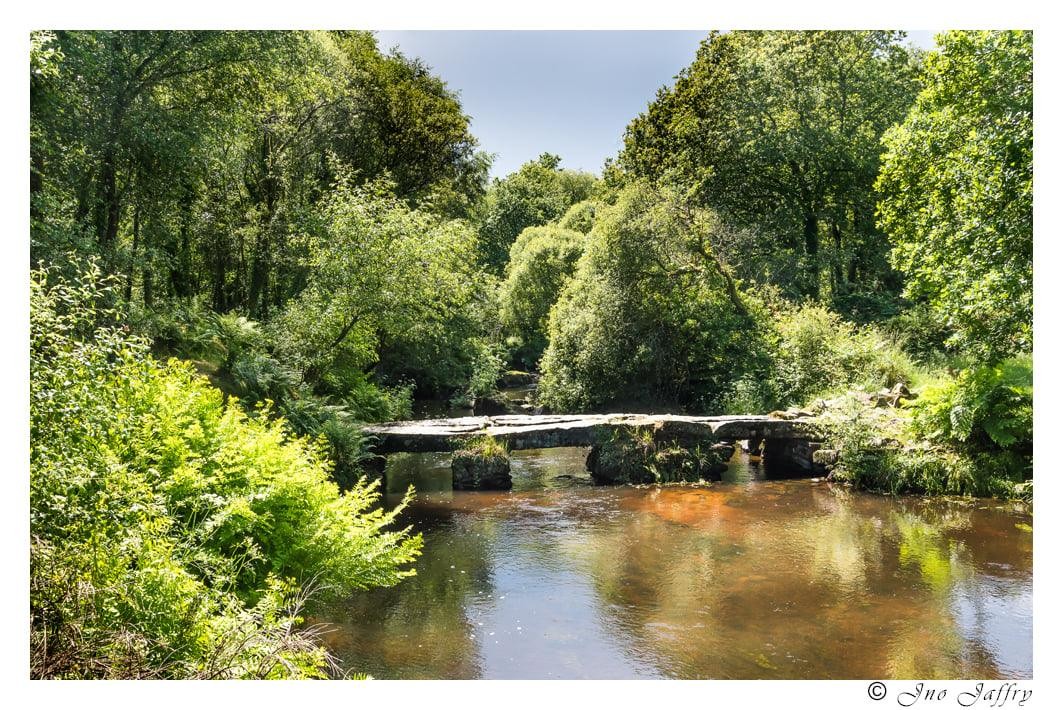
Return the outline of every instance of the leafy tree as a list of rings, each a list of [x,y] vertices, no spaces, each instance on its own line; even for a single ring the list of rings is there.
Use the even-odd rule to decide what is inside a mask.
[[[883,387],[892,387],[899,382],[908,385],[912,384],[915,366],[900,348],[873,326],[858,327],[844,320],[837,314],[820,306],[805,305],[797,308],[787,308],[773,315],[771,330],[775,340],[770,379],[779,397],[778,404],[786,406],[806,406],[812,397],[848,387],[876,390]]]
[[[124,288],[117,292],[159,337],[159,348],[188,350],[180,339],[208,334],[213,325],[205,310],[242,314],[262,323],[267,334],[282,332],[270,325],[315,278],[313,248],[337,176],[351,186],[387,179],[388,191],[427,221],[430,214],[465,214],[483,194],[487,167],[455,95],[418,60],[380,52],[370,32],[122,32],[36,33],[31,55],[31,193],[33,256],[36,263],[64,263],[67,250],[104,256],[106,270],[123,276]],[[498,356],[481,336],[494,283],[471,278],[451,292],[466,305],[411,321],[407,314],[392,313],[391,323],[405,317],[406,332],[393,329],[373,350],[372,365],[361,361],[340,373],[319,372],[312,385],[340,390],[359,401],[354,416],[376,417],[403,408],[399,389],[394,402],[368,380],[370,366],[382,380],[416,379],[425,391],[463,389],[475,377],[481,390]],[[302,400],[292,363],[277,361],[272,341],[237,358],[226,357],[218,380],[242,397],[281,395]],[[468,244],[467,265],[479,261]]]
[[[327,120],[331,124],[330,147],[341,160],[365,179],[372,179],[386,175],[394,182],[396,193],[416,204],[427,206],[449,216],[465,216],[485,192],[490,157],[477,150],[478,143],[469,130],[469,117],[464,114],[457,95],[419,59],[407,57],[395,49],[384,55],[377,48],[375,39],[367,33],[335,32],[332,37],[347,64],[344,97],[330,108]]]
[[[986,32],[948,32],[937,36],[939,50],[928,55],[923,89],[907,117],[886,134],[882,169],[878,180],[880,224],[893,241],[892,262],[907,275],[906,294],[915,299],[923,299],[958,332],[955,341],[986,357],[997,358],[1032,348],[1032,117],[1032,34],[1024,31]]]
[[[390,175],[400,198],[446,214],[464,214],[484,192],[488,160],[477,148],[457,98],[418,61],[379,52],[371,32],[255,32],[117,31],[40,34],[33,54],[31,196],[34,207],[33,256],[38,263],[55,259],[68,250],[106,254],[108,270],[126,274],[125,297],[153,308],[157,299],[187,300],[205,295],[217,311],[237,309],[264,320],[306,285],[300,241],[291,237],[308,229],[305,222],[336,176],[334,165],[346,164],[362,182]]]
[[[567,210],[558,223],[560,227],[586,234],[592,229],[597,211],[602,207],[602,203],[592,200],[585,200],[574,204]]]
[[[219,112],[223,113],[255,85],[254,61],[267,55],[284,36],[273,33],[237,32],[147,32],[114,31],[108,32],[58,32],[55,50],[63,57],[50,84],[47,99],[30,106],[39,128],[35,165],[41,179],[72,187],[77,219],[90,224],[98,247],[106,253],[116,248],[128,196],[146,188],[135,183],[137,173],[151,172],[156,179],[164,169],[172,189],[182,188],[181,174],[204,128],[204,123]]]
[[[774,283],[792,295],[820,296],[823,269],[829,266],[831,294],[838,297],[855,288],[895,288],[875,225],[870,190],[878,170],[879,138],[884,130],[903,115],[915,94],[915,55],[898,44],[900,33],[880,31],[757,31],[713,33],[704,41],[693,64],[682,72],[673,87],[661,90],[647,111],[629,124],[618,166],[628,174],[675,182],[690,190],[700,204],[712,207],[739,228],[725,255],[743,279]]]
[[[589,198],[595,189],[597,181],[592,174],[560,169],[560,157],[545,153],[536,160],[526,163],[515,173],[493,183],[477,213],[477,220],[484,262],[493,271],[501,273],[508,257],[510,246],[526,227],[543,225],[561,218],[571,205]]]
[[[386,182],[357,187],[343,174],[322,203],[317,219],[321,230],[309,238],[308,285],[272,325],[283,359],[299,368],[308,384],[329,385],[341,393],[345,389],[343,372],[357,378],[373,370],[380,376],[416,378],[427,390],[453,388],[470,379],[487,355],[477,339],[483,336],[484,315],[481,310],[488,300],[487,283],[476,265],[476,235],[465,222],[445,220],[429,213],[413,210],[392,195]],[[381,362],[381,353],[389,353],[386,364]]]
[[[755,315],[712,245],[719,225],[711,212],[690,208],[680,197],[637,182],[621,192],[615,206],[600,211],[574,275],[549,316],[549,345],[542,359],[541,400],[552,408],[565,410],[632,404],[639,406],[684,406],[696,411],[719,410],[721,397],[733,380],[760,367],[764,354],[757,332]]]
[[[585,238],[580,232],[551,225],[526,228],[512,245],[505,280],[500,289],[501,321],[506,334],[513,338],[511,345],[516,357],[528,368],[534,369],[547,345],[547,322],[550,310],[558,298],[564,285],[574,272],[576,263],[583,251]]]

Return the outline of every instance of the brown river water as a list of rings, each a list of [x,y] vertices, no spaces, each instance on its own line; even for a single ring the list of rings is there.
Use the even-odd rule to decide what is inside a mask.
[[[513,453],[514,490],[506,492],[452,492],[447,454],[395,455],[387,463],[389,503],[412,482],[420,492],[403,519],[424,535],[424,553],[416,564],[417,574],[396,587],[357,594],[319,619],[332,628],[324,639],[343,667],[382,678],[620,679],[625,678],[1028,678],[1032,676],[1032,517],[1027,509],[993,500],[952,500],[878,496],[807,478],[768,479],[760,467],[737,453],[722,483],[701,486],[595,487],[584,469],[585,449],[564,448]]]

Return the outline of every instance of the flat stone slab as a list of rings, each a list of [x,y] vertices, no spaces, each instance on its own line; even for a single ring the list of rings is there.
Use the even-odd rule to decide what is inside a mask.
[[[383,423],[366,426],[365,431],[377,438],[373,448],[379,453],[451,451],[468,439],[483,436],[489,436],[505,442],[511,450],[593,445],[616,428],[655,427],[665,435],[683,439],[710,438],[729,440],[762,439],[819,439],[817,421],[814,417],[778,418],[767,415],[729,415],[701,417],[697,416],[634,414],[590,414],[586,415],[518,415],[482,416]]]

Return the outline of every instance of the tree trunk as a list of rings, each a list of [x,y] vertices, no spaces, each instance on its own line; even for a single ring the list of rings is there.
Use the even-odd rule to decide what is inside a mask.
[[[227,311],[229,307],[225,284],[229,259],[227,243],[221,239],[215,239],[214,247],[212,251],[213,272],[212,285],[212,299],[213,309],[217,312],[222,313]]]
[[[140,210],[139,203],[134,204],[133,221],[133,228],[131,254],[130,263],[126,274],[125,295],[125,301],[128,305],[132,300],[132,290],[140,238]]]
[[[145,309],[149,309],[153,306],[154,290],[153,277],[150,266],[146,263],[142,271],[143,289],[143,301]]]
[[[272,159],[272,135],[267,127],[263,135],[260,158],[262,174],[260,185],[260,195],[265,208],[259,232],[255,240],[249,291],[250,308],[254,316],[261,320],[268,318],[270,299],[270,275],[272,255],[272,234],[279,189],[278,180],[273,174]]]
[[[96,226],[98,243],[106,256],[115,246],[117,240],[120,212],[120,208],[117,191],[117,162],[113,146],[109,146],[102,160],[98,188],[96,216]]]
[[[804,221],[804,243],[807,262],[806,285],[806,293],[814,298],[819,299],[819,242],[818,217],[813,213],[806,213]]]
[[[262,321],[268,317],[269,305],[268,293],[269,289],[269,263],[271,255],[269,227],[267,223],[256,237],[255,242],[251,276],[249,288],[249,297],[252,314]]]
[[[836,220],[832,220],[831,227],[831,232],[833,240],[834,252],[834,257],[831,264],[832,270],[832,295],[842,295],[848,291],[842,264],[843,264],[842,243],[842,234],[840,226]]]
[[[31,159],[30,182],[30,210],[31,220],[36,221],[40,220],[42,216],[36,198],[43,190],[44,154],[38,147],[34,146],[31,149],[32,154]]]
[[[191,231],[192,211],[195,201],[195,195],[192,187],[186,187],[180,206],[181,211],[176,250],[171,261],[172,265],[170,276],[171,286],[175,296],[182,298],[188,298],[192,296],[195,290],[193,282],[191,247]]]

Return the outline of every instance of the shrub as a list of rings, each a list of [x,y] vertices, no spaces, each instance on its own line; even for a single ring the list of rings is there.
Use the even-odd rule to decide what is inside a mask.
[[[893,494],[906,493],[1014,497],[1024,495],[1015,486],[1024,479],[1023,458],[1009,451],[980,452],[943,440],[912,440],[913,430],[908,419],[896,410],[875,408],[857,398],[847,397],[844,403],[828,414],[831,447],[839,450],[838,463],[831,475],[836,479],[852,483],[861,488]]]
[[[478,398],[491,396],[497,393],[497,384],[503,374],[505,367],[504,347],[500,344],[490,344],[484,341],[478,341],[475,346],[474,365],[465,390],[455,393],[450,400],[453,406],[464,406],[468,403],[473,402]]]
[[[1022,357],[963,371],[956,377],[927,386],[913,405],[915,430],[931,441],[966,445],[980,451],[1000,450],[1028,452],[1033,444],[1033,370],[1031,357]]]
[[[158,303],[150,310],[134,307],[130,313],[130,322],[137,332],[147,337],[157,353],[188,358],[203,358],[217,355],[217,334],[213,321],[214,315],[201,299],[176,299]]]
[[[779,395],[775,388],[775,382],[770,378],[750,376],[743,376],[734,382],[723,399],[723,408],[725,413],[732,414],[750,414],[765,413],[780,408]]]
[[[264,352],[249,352],[236,358],[227,373],[231,392],[250,404],[267,400],[282,402],[292,397],[300,388],[300,374]]]
[[[942,359],[949,351],[948,342],[954,333],[947,320],[925,303],[916,303],[883,323],[881,328],[896,338],[905,350],[920,362],[933,363]]]
[[[804,404],[816,395],[852,387],[878,388],[891,386],[899,382],[910,385],[918,368],[898,345],[873,326],[858,327],[844,320],[838,315],[818,305],[807,305],[785,308],[778,312],[773,324],[777,343],[772,375],[781,406]]]
[[[264,336],[258,323],[238,314],[214,314],[210,320],[214,335],[213,344],[221,356],[223,368],[230,369],[238,358],[245,354],[260,350],[265,346]]]
[[[896,316],[901,310],[903,301],[888,291],[846,291],[842,293],[835,293],[831,299],[831,309],[840,314],[848,320],[858,324],[864,324],[882,321],[888,318]]]
[[[862,450],[857,455],[840,457],[841,464],[835,474],[835,479],[851,482],[864,489],[892,494],[909,493],[936,495],[994,496],[1001,498],[1021,498],[1024,494],[1015,475],[1014,463],[987,455],[973,455],[940,446],[919,446],[897,447],[882,446]]]
[[[267,411],[248,416],[184,362],[159,363],[148,354],[146,343],[117,326],[117,314],[103,309],[110,286],[91,265],[73,282],[58,280],[55,271],[34,271],[31,283],[31,653],[35,677],[301,677],[325,673],[327,656],[298,626],[299,590],[314,582],[323,596],[394,584],[414,572],[406,566],[419,554],[420,538],[392,527],[400,508],[387,512],[377,509],[378,484],[359,482],[342,496],[329,476],[331,466],[321,445],[292,435],[283,419],[270,417]]]

